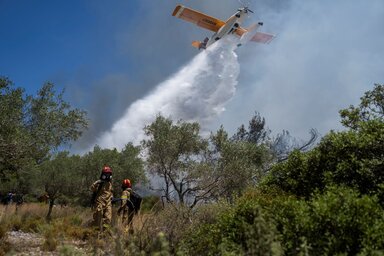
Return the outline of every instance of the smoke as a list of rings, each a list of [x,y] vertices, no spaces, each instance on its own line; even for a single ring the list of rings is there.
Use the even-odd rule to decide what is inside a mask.
[[[269,45],[248,45],[238,51],[241,68],[238,90],[214,129],[223,124],[227,131],[235,131],[241,123],[246,124],[255,111],[259,112],[266,120],[267,126],[272,130],[273,134],[279,133],[284,130],[288,130],[293,137],[306,138],[310,129],[315,128],[323,136],[330,130],[342,130],[338,111],[347,107],[352,104],[357,105],[364,92],[372,89],[374,83],[382,83],[384,79],[383,73],[384,59],[384,35],[383,31],[384,17],[384,1],[374,0],[369,2],[363,1],[306,1],[293,0],[285,2],[281,9],[274,8],[270,9],[261,4],[255,11],[262,16],[261,20],[264,21],[263,31],[278,35]]]
[[[237,56],[234,51],[236,47],[236,41],[233,37],[226,40],[222,40],[212,46],[208,49],[200,53],[179,71],[163,82],[157,85],[151,93],[143,98],[136,101],[130,105],[123,116],[114,124],[110,130],[101,135],[96,142],[99,146],[106,148],[121,148],[129,142],[137,145],[145,136],[143,130],[144,126],[150,124],[158,114],[177,120],[181,119],[185,121],[198,121],[201,125],[203,129],[216,117],[225,110],[224,106],[234,95],[237,83],[237,79],[239,74],[239,64],[237,60]]]

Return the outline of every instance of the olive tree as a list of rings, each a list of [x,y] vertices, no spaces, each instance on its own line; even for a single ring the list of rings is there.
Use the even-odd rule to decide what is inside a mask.
[[[25,98],[23,97],[24,91],[22,88],[13,88],[13,84],[9,79],[0,77],[0,177],[3,182],[8,181],[15,176],[17,170],[18,170],[28,162],[31,160],[30,155],[31,152],[28,146],[30,143],[30,137],[26,130],[24,123],[25,114],[24,109],[26,102]]]
[[[35,179],[35,184],[40,184],[44,188],[44,192],[49,196],[49,209],[46,217],[49,221],[51,218],[52,210],[56,199],[62,194],[68,191],[72,191],[77,189],[76,182],[80,177],[79,173],[77,171],[77,164],[79,161],[80,156],[69,156],[69,152],[61,152],[56,155],[52,157],[51,161],[45,161],[40,165],[39,170],[36,174]]]
[[[204,164],[204,153],[207,148],[207,141],[202,138],[199,134],[200,128],[198,122],[191,123],[180,121],[175,123],[170,119],[159,115],[154,122],[144,128],[145,133],[149,138],[142,141],[142,145],[146,150],[148,167],[151,173],[159,176],[163,182],[163,195],[168,202],[178,202],[193,207],[200,201],[204,199],[207,191],[211,185],[208,178],[205,174],[208,174],[208,170]]]
[[[253,141],[244,140],[230,139],[227,132],[221,127],[216,133],[212,133],[210,138],[211,166],[212,171],[217,178],[217,181],[215,191],[217,198],[223,197],[232,202],[233,197],[241,194],[246,188],[248,186],[254,185],[263,175],[266,166],[271,160],[271,155],[268,148],[263,144],[258,144]]]
[[[9,188],[13,186],[15,190],[21,188],[27,188],[31,186],[28,182],[32,179],[25,179],[26,176],[30,176],[37,165],[50,158],[50,154],[56,151],[61,146],[79,138],[83,131],[87,126],[86,112],[72,107],[63,98],[64,92],[58,93],[56,92],[52,83],[47,83],[42,86],[35,96],[25,94],[24,89],[20,88],[15,88],[14,84],[7,78],[0,77],[0,177],[3,182],[2,188]],[[29,192],[23,189],[23,193]]]

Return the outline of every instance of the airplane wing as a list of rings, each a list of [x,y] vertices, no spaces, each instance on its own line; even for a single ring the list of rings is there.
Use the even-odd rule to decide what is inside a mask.
[[[216,32],[224,25],[225,25],[225,22],[216,18],[207,15],[189,8],[185,7],[181,5],[177,5],[174,10],[172,15],[176,17],[195,24],[203,28]]]
[[[262,43],[263,43],[267,44],[271,42],[275,36],[274,35],[260,32],[256,32],[256,34],[249,40],[252,41]]]

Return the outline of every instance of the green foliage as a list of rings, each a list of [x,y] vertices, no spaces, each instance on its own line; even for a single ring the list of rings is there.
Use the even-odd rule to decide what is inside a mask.
[[[28,216],[24,215],[21,219],[22,219],[22,224],[20,228],[21,229],[26,232],[38,232],[41,226],[45,224],[44,218],[43,220],[42,218],[35,216]]]
[[[162,204],[161,200],[159,196],[151,195],[153,196],[147,196],[143,197],[143,201],[142,202],[140,211],[143,213],[147,212],[156,211],[162,208]]]
[[[42,249],[45,251],[55,251],[58,245],[58,240],[57,235],[59,235],[55,231],[54,227],[47,226],[45,229],[44,236],[45,240],[42,246]]]
[[[30,161],[30,135],[26,132],[26,128],[24,124],[25,114],[24,108],[26,104],[26,100],[23,96],[24,90],[20,88],[13,88],[13,83],[7,78],[0,77],[0,178],[4,181],[8,181],[15,177],[17,170],[22,166]]]
[[[361,123],[371,120],[377,120],[383,123],[384,119],[384,85],[376,84],[375,83],[373,91],[367,91],[361,99],[361,102],[358,107],[351,106],[347,109],[340,110],[340,114],[342,118],[342,124],[345,126],[355,130],[359,128]]]
[[[256,144],[261,144],[266,142],[271,131],[267,128],[266,127],[265,118],[261,117],[260,113],[256,112],[252,118],[249,122],[248,127],[246,130],[244,125],[242,125],[238,128],[237,132],[232,138],[232,140],[237,141],[245,141],[250,142]]]
[[[56,149],[60,146],[78,138],[82,134],[82,130],[87,127],[86,112],[78,109],[71,109],[71,105],[63,100],[63,92],[57,94],[52,83],[45,83],[38,92],[36,97],[29,96],[27,97],[28,107],[26,110],[26,127],[33,140],[33,157],[39,162],[45,159],[45,158],[50,151]]]
[[[376,120],[361,123],[359,131],[351,131],[340,133],[331,133],[325,138],[323,143],[319,146],[323,159],[324,169],[329,170],[326,174],[327,181],[334,184],[341,184],[357,188],[361,193],[370,194],[378,193],[379,185],[384,183],[384,161],[383,157],[384,151],[384,123]]]
[[[151,246],[151,255],[156,256],[169,256],[171,255],[170,251],[169,244],[164,234],[165,233],[160,232],[157,236],[155,240],[153,242]]]
[[[336,184],[337,185],[344,185],[356,188],[362,193],[367,194],[372,194],[379,193],[379,186],[384,183],[384,160],[382,156],[384,153],[384,123],[375,120],[371,120],[360,124],[360,129],[340,132],[331,132],[323,138],[318,147],[307,153],[301,153],[297,151],[290,154],[287,161],[273,167],[269,177],[264,181],[264,185],[269,186],[273,185],[279,187],[283,190],[299,196],[309,198],[316,189],[323,190],[326,185]]]
[[[178,250],[188,255],[194,254],[199,255],[304,255],[379,255],[384,252],[384,212],[378,201],[377,197],[368,195],[362,196],[356,190],[344,187],[329,187],[322,193],[316,193],[311,200],[306,201],[282,194],[277,190],[262,191],[258,189],[249,190],[230,207],[216,209],[215,214],[202,217],[197,223],[195,217],[193,222]]]
[[[201,166],[201,155],[205,150],[207,146],[206,141],[201,138],[199,134],[200,127],[198,123],[189,123],[180,121],[174,125],[172,120],[163,117],[159,115],[153,123],[145,127],[144,130],[149,139],[143,141],[142,143],[148,154],[147,164],[151,172],[161,177],[164,182],[164,195],[169,203],[173,201],[171,193],[173,189],[177,196],[177,200],[181,203],[189,204],[192,208],[196,204],[199,199],[199,192],[203,190],[199,185],[199,181],[203,180],[202,173],[207,170]],[[188,203],[185,199],[192,196],[192,203]]]
[[[59,152],[52,160],[43,162],[40,166],[40,171],[36,173],[35,182],[44,188],[44,192],[48,194],[49,198],[49,211],[48,209],[47,219],[51,218],[52,209],[56,199],[58,198],[60,194],[69,194],[73,191],[76,186],[77,181],[80,177],[76,171],[77,165],[75,165],[79,162],[80,158],[79,156],[69,156],[69,152]]]
[[[212,146],[211,153],[211,171],[215,176],[217,180],[215,191],[218,198],[223,197],[230,201],[236,196],[240,195],[247,187],[252,185],[260,180],[264,175],[265,164],[267,164],[271,159],[271,155],[265,145],[259,145],[253,141],[241,140],[232,140],[228,138],[228,134],[221,127],[215,134],[211,134],[210,141]]]
[[[84,252],[83,252],[77,248],[71,245],[64,245],[62,246],[61,246],[59,251],[59,255],[66,256],[83,256],[84,254]]]
[[[15,88],[12,82],[6,78],[0,77],[0,169],[0,178],[5,182],[2,193],[12,190],[17,190],[18,193],[27,193],[31,185],[28,178],[29,173],[39,164],[44,160],[49,158],[49,153],[56,149],[60,146],[78,138],[87,126],[87,122],[84,111],[71,107],[68,103],[63,100],[63,93],[57,94],[52,83],[45,83],[36,95],[38,96],[24,95],[24,90],[20,88]]]
[[[316,148],[307,153],[294,152],[290,154],[286,162],[273,167],[268,178],[264,180],[264,185],[269,186],[277,186],[283,190],[309,199],[311,195],[316,189],[322,191],[326,185],[341,185],[356,188],[363,194],[380,194],[382,184],[384,184],[384,124],[383,120],[384,112],[384,87],[376,84],[374,89],[365,93],[361,100],[359,107],[350,107],[349,109],[341,111],[342,123],[351,129],[346,131],[338,132],[331,132],[324,137]]]
[[[326,190],[324,194],[317,194],[308,202],[295,199],[291,197],[284,200],[277,200],[270,209],[273,214],[279,231],[282,235],[282,244],[287,254],[294,255],[299,254],[305,246],[310,255],[331,255],[342,254],[355,255],[362,252],[372,252],[376,250],[384,250],[384,230],[377,227],[382,227],[384,220],[383,208],[379,204],[377,198],[366,196],[361,197],[357,191],[349,188],[337,187],[332,187]]]
[[[3,221],[0,221],[0,255],[7,255],[5,254],[11,250],[11,248],[10,244],[7,240],[7,234],[6,234],[9,230],[8,224]]]
[[[280,245],[279,238],[275,225],[269,214],[255,201],[244,199],[246,200],[240,200],[231,208],[227,208],[217,212],[215,217],[208,222],[199,223],[191,228],[188,235],[180,247],[181,251],[189,255],[193,254],[198,255],[282,255],[282,249]]]
[[[297,150],[296,150],[291,153],[286,161],[276,165],[272,168],[268,176],[262,181],[261,185],[267,187],[275,186],[286,192],[294,194],[301,197],[309,198],[315,189],[319,189],[321,190],[325,187],[324,174],[325,170],[322,169],[319,151],[317,148],[307,153],[303,153]]]

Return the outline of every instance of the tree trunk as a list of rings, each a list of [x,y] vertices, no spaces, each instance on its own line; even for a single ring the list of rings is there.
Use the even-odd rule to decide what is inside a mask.
[[[51,215],[54,204],[54,198],[50,198],[49,201],[49,208],[48,213],[46,217],[47,221],[50,221],[51,219]]]

